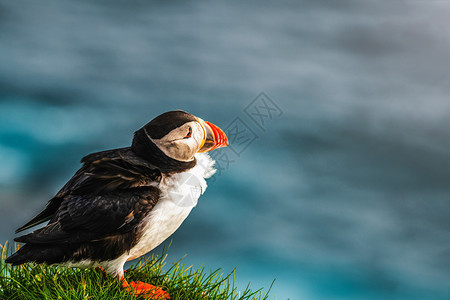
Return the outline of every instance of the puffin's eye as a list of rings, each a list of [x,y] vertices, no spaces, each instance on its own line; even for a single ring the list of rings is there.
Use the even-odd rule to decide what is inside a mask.
[[[184,138],[190,138],[192,135],[192,129],[193,128],[189,127],[189,130],[187,134]]]

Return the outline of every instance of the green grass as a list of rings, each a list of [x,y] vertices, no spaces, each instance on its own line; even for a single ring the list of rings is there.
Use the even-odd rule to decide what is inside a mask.
[[[120,287],[119,281],[107,275],[98,272],[93,269],[83,269],[59,267],[30,263],[15,267],[5,263],[6,256],[12,252],[6,242],[4,246],[0,245],[0,300],[26,299],[145,299],[141,296],[136,297]],[[265,292],[260,289],[253,292],[248,285],[244,291],[238,291],[235,285],[235,271],[225,276],[220,269],[208,272],[203,268],[195,269],[184,265],[179,261],[165,267],[165,254],[158,256],[154,255],[149,259],[142,258],[136,263],[130,266],[125,273],[126,281],[143,281],[163,288],[169,292],[172,300],[179,299],[235,299],[244,300],[248,299],[263,300],[267,299],[269,291]]]

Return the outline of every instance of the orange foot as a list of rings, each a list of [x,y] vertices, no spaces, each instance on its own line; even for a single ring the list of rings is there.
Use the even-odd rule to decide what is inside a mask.
[[[137,296],[143,294],[145,294],[145,298],[152,299],[156,299],[165,300],[170,299],[169,293],[168,293],[160,288],[150,284],[138,281],[134,282],[130,282],[129,284],[124,280],[123,279],[122,286],[122,287],[129,291],[133,293]]]

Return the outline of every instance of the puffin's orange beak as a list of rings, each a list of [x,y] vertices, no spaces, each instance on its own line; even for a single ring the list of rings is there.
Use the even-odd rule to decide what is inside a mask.
[[[200,123],[204,130],[205,136],[198,152],[206,152],[222,147],[228,146],[228,140],[224,132],[217,126],[211,123],[198,118]]]

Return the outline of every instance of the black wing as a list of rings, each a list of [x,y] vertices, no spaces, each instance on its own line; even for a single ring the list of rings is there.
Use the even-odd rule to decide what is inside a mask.
[[[139,225],[158,202],[160,189],[150,186],[99,195],[93,197],[89,195],[69,195],[65,196],[57,212],[53,217],[48,225],[29,234],[16,238],[15,241],[27,243],[5,261],[17,265],[32,261],[39,263],[44,262],[48,264],[60,263],[68,261],[79,261],[85,259],[102,261],[114,259],[130,249],[139,241],[142,231]]]
[[[108,193],[94,197],[83,195],[66,195],[57,212],[48,225],[29,234],[16,238],[15,241],[19,242],[35,244],[77,244],[86,242],[99,241],[112,238],[116,236],[120,236],[135,229],[136,227],[155,205],[159,197],[159,189],[155,187],[143,187],[112,193]]]
[[[100,195],[107,194],[114,191],[123,191],[132,188],[151,186],[160,181],[161,177],[161,172],[157,168],[138,156],[129,148],[122,148],[113,150],[104,151],[91,154],[81,159],[84,164],[57,194],[57,195],[48,202],[45,209],[24,225],[16,230],[16,233],[25,230],[52,219],[64,200],[70,195],[75,196],[88,196],[91,198]]]

